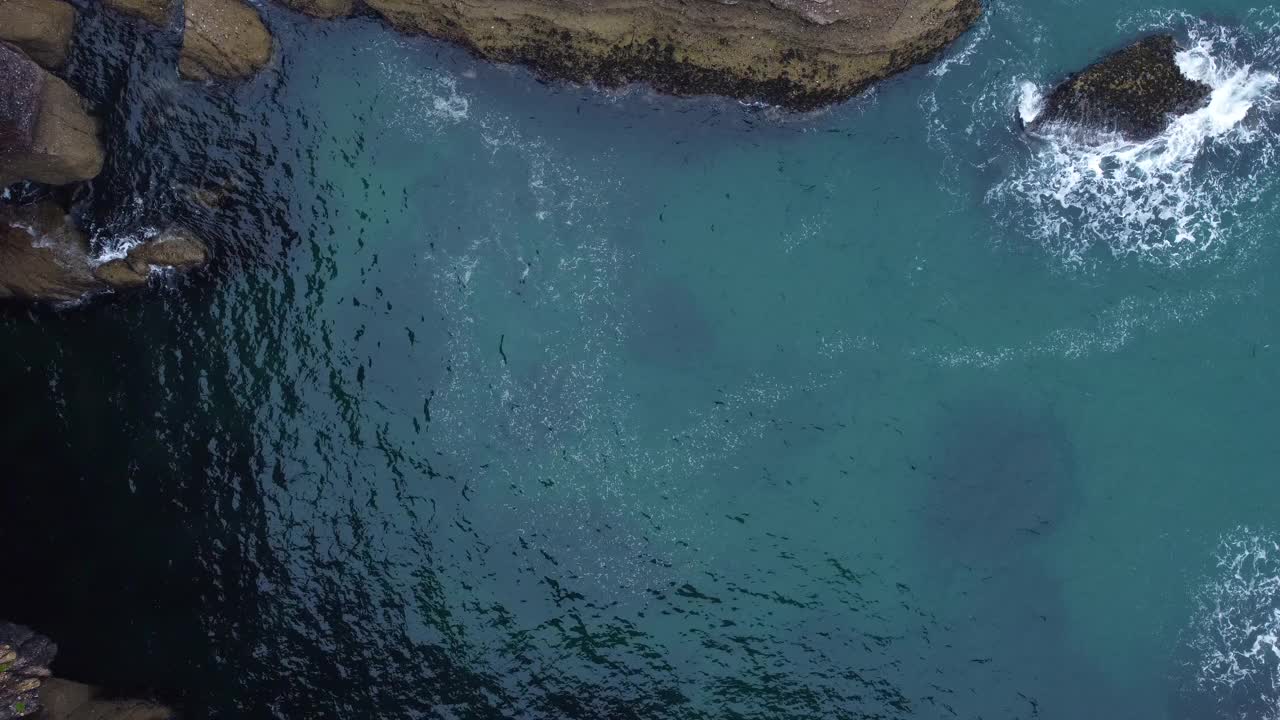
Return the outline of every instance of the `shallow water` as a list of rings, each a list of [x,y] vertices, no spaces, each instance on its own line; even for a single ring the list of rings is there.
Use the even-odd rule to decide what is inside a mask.
[[[837,108],[800,117],[715,99],[674,99],[542,83],[427,39],[397,36],[368,19],[323,24],[264,6],[280,48],[273,66],[242,87],[203,87],[174,79],[174,40],[89,11],[70,72],[88,98],[114,108],[105,120],[113,159],[83,203],[98,251],[107,255],[175,216],[207,232],[218,256],[208,273],[164,280],[145,294],[60,310],[2,309],[6,482],[0,540],[33,558],[21,592],[0,592],[0,615],[33,624],[62,643],[58,672],[125,691],[154,693],[196,717],[576,718],[1005,717],[1265,718],[1278,714],[1275,569],[1235,559],[1275,550],[1276,323],[1267,280],[1275,271],[1280,12],[1224,0],[1152,12],[1135,2],[992,2],[984,19],[942,58]],[[1034,90],[1152,28],[1172,28],[1222,92],[1215,111],[1145,147],[1025,135],[1017,123]],[[224,187],[225,206],[210,211],[189,200],[190,187]]]

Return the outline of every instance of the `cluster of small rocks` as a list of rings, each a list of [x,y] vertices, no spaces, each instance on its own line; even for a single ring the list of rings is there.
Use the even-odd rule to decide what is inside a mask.
[[[56,646],[48,639],[22,626],[0,621],[0,720],[12,720],[33,715],[42,709],[38,693],[43,682],[51,676],[49,667],[57,651]]]
[[[67,186],[90,181],[102,171],[105,159],[99,123],[84,101],[58,74],[66,64],[77,18],[76,7],[64,0],[0,0],[0,190],[23,180],[46,186]],[[58,302],[78,299],[96,292],[141,287],[158,267],[187,270],[203,265],[210,255],[204,242],[188,229],[174,224],[130,251],[125,258],[103,262],[91,257],[89,243],[66,208],[48,199],[31,205],[0,204],[0,298]],[[249,76],[271,61],[273,42],[256,9],[240,0],[102,0],[109,11],[120,12],[161,28],[167,28],[181,12],[182,43],[177,70],[183,78],[200,81],[228,80]]]

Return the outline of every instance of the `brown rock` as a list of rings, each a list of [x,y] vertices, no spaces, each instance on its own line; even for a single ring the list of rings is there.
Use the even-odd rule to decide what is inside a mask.
[[[462,44],[490,61],[526,63],[545,75],[610,86],[643,81],[662,91],[680,94],[718,94],[765,101],[797,109],[810,109],[852,96],[874,82],[932,57],[973,23],[980,13],[980,0],[469,0],[460,3],[437,0],[365,0],[365,4],[402,30],[423,32]]]
[[[272,39],[256,10],[240,0],[184,0],[184,37],[179,63],[180,74],[189,79],[227,79],[247,77],[263,67],[271,59]]]
[[[75,300],[102,287],[93,274],[89,260],[87,239],[71,222],[61,208],[48,202],[20,207],[0,207],[0,296],[39,301],[66,301]]]
[[[354,6],[354,0],[280,0],[286,5],[300,12],[317,17],[326,18],[343,17],[351,14]]]
[[[109,8],[144,19],[153,24],[160,26],[166,26],[173,11],[173,0],[104,0],[104,4]]]
[[[181,270],[189,270],[203,265],[207,262],[209,254],[206,245],[190,231],[179,226],[171,226],[154,239],[136,246],[127,253],[127,260],[136,268],[142,266],[166,266]]]
[[[65,64],[76,17],[75,9],[69,4],[60,0],[0,0],[0,39],[11,42],[42,66],[49,69],[57,69]]]
[[[104,263],[93,270],[94,277],[100,281],[114,288],[123,289],[139,287],[145,285],[148,279],[149,269],[145,264],[139,268],[123,259],[116,259]]]
[[[85,110],[81,99],[65,82],[41,69],[12,46],[0,42],[0,188],[23,178],[49,184],[66,184],[93,178],[101,171],[104,154],[98,139],[98,124]]]
[[[172,711],[160,705],[136,700],[113,701],[100,699],[100,690],[90,686],[55,678],[44,681],[40,691],[40,699],[45,708],[41,720],[168,720],[173,717]]]

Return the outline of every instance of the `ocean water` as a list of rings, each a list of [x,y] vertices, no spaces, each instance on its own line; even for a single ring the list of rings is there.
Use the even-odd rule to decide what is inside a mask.
[[[175,79],[176,39],[88,8],[69,71],[77,87],[105,111],[109,166],[79,200],[97,252],[110,256],[175,217],[206,233],[217,257],[206,273],[157,279],[146,292],[64,308],[0,308],[3,421],[0,543],[24,560],[0,588],[0,616],[30,624],[60,641],[59,674],[169,701],[191,718],[1280,718],[1280,485],[1276,481],[1280,341],[1273,293],[1280,219],[1280,11],[1250,0],[1186,0],[1156,9],[1132,0],[990,1],[982,20],[941,57],[840,106],[801,116],[716,98],[679,99],[542,82],[517,68],[493,67],[432,39],[396,35],[369,18],[323,23],[264,5],[279,50],[270,68],[243,85],[205,86]],[[1020,127],[1055,80],[1147,31],[1177,34],[1183,71],[1214,86],[1211,104],[1143,145],[1054,127],[1030,136]],[[219,209],[192,202],[193,187],[222,193]]]

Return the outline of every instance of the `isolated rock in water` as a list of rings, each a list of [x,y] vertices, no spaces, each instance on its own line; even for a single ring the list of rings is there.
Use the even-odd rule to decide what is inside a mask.
[[[56,69],[65,65],[76,18],[76,11],[70,4],[61,0],[0,0],[0,40],[11,42],[42,66],[49,69]]]
[[[114,10],[145,19],[153,24],[161,26],[166,26],[173,11],[173,0],[104,0],[105,5]]]
[[[130,250],[127,255],[128,261],[136,267],[143,265],[172,267],[179,270],[189,270],[202,266],[207,262],[209,254],[206,245],[190,231],[180,226],[171,226],[154,239],[139,245]]]
[[[401,30],[423,32],[461,44],[492,61],[523,63],[548,76],[608,86],[644,81],[661,91],[679,94],[720,94],[806,110],[851,97],[876,81],[931,58],[972,24],[981,12],[980,0],[572,0],[470,0],[461,3],[438,0],[365,0],[365,4]]]
[[[18,207],[0,207],[0,296],[39,301],[71,301],[103,287],[94,277],[88,253],[88,239],[76,228],[63,210],[49,201],[34,205]]]
[[[44,712],[40,720],[167,720],[173,717],[172,711],[157,704],[136,700],[106,700],[100,698],[100,689],[91,686],[54,678],[44,682],[39,693]]]
[[[111,260],[93,269],[95,278],[116,289],[136,288],[146,284],[153,268],[172,268],[182,271],[191,270],[207,263],[209,253],[206,245],[191,232],[179,226],[172,226],[153,239],[142,243],[129,250],[125,258]]]
[[[57,185],[91,179],[101,171],[104,155],[98,136],[98,123],[85,111],[82,100],[65,82],[43,70],[13,46],[0,43],[0,188],[21,179]]]
[[[1056,88],[1045,101],[1044,109],[1028,127],[1033,130],[1050,123],[1068,123],[1089,128],[1117,131],[1130,139],[1141,140],[1153,137],[1165,129],[1173,117],[1196,110],[1204,104],[1211,91],[1209,86],[1185,77],[1176,63],[1177,43],[1171,35],[1158,35],[1141,40],[1070,77]]]
[[[33,716],[42,709],[38,693],[41,685],[50,675],[49,666],[56,654],[56,646],[48,639],[22,626],[0,621],[0,720]]]
[[[332,18],[350,15],[354,7],[354,0],[281,0],[284,4],[298,11],[314,16],[324,18]]]
[[[256,10],[240,0],[184,0],[184,33],[179,65],[181,76],[190,79],[229,79],[247,77],[262,68],[271,59],[272,39]]]

